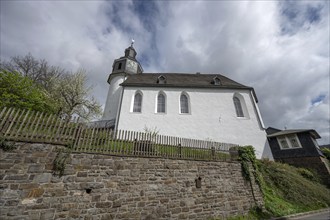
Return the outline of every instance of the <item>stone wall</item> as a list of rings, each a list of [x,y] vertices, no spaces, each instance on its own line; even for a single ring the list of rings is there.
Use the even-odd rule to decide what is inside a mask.
[[[231,215],[244,214],[257,203],[262,205],[262,198],[258,187],[244,180],[241,173],[241,165],[237,162],[212,162],[153,158],[119,157],[95,154],[72,153],[66,166],[65,174],[61,177],[52,175],[52,164],[59,146],[43,144],[16,143],[17,149],[11,152],[0,151],[0,219],[154,219],[206,219],[210,217],[226,217]],[[201,188],[197,188],[195,180],[201,177]]]

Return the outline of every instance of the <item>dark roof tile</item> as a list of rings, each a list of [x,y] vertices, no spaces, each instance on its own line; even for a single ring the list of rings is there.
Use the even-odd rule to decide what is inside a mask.
[[[183,87],[206,88],[213,88],[246,89],[252,89],[252,87],[249,87],[234,81],[222,75],[218,74],[198,74],[176,73],[145,73],[141,74],[130,75],[122,84],[122,86],[129,86],[152,87]],[[166,77],[166,84],[158,84],[157,80],[160,75]],[[220,79],[220,85],[214,85],[213,81],[216,76]]]
[[[284,130],[267,135],[267,137],[275,137],[283,135],[293,134],[302,133],[307,133],[307,132],[311,134],[315,139],[321,138],[319,134],[313,129],[287,129],[289,130]]]

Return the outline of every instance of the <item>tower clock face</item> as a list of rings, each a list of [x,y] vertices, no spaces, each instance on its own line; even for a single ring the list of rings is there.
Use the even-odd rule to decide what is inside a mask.
[[[138,64],[135,62],[131,60],[127,60],[127,63],[126,68],[128,71],[137,72],[137,70]]]

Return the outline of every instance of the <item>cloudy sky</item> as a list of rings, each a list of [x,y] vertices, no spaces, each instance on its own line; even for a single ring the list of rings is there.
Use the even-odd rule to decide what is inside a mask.
[[[50,64],[60,66],[68,70],[74,71],[81,67],[85,68],[89,74],[89,83],[94,86],[94,95],[104,107],[108,86],[106,81],[114,59],[120,58],[134,37],[135,41],[134,46],[138,53],[137,57],[146,72],[157,72],[220,73],[241,83],[255,88],[259,101],[259,105],[266,127],[271,126],[281,129],[288,128],[314,128],[322,137],[318,143],[329,144],[329,49],[329,1],[323,1],[155,1],[36,1],[12,1],[0,0],[1,11],[0,56],[1,60],[9,60],[11,56],[31,54],[38,59],[46,59]]]

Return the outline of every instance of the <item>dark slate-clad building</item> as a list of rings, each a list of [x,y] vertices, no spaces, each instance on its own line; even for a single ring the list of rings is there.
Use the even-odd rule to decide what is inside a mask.
[[[322,153],[316,140],[322,137],[313,129],[297,129],[281,130],[274,128],[270,127],[266,129],[267,137],[273,156],[274,160],[278,162],[282,162],[298,167],[302,167],[316,171],[325,182],[327,184],[330,186],[330,171],[329,164],[327,160]]]

